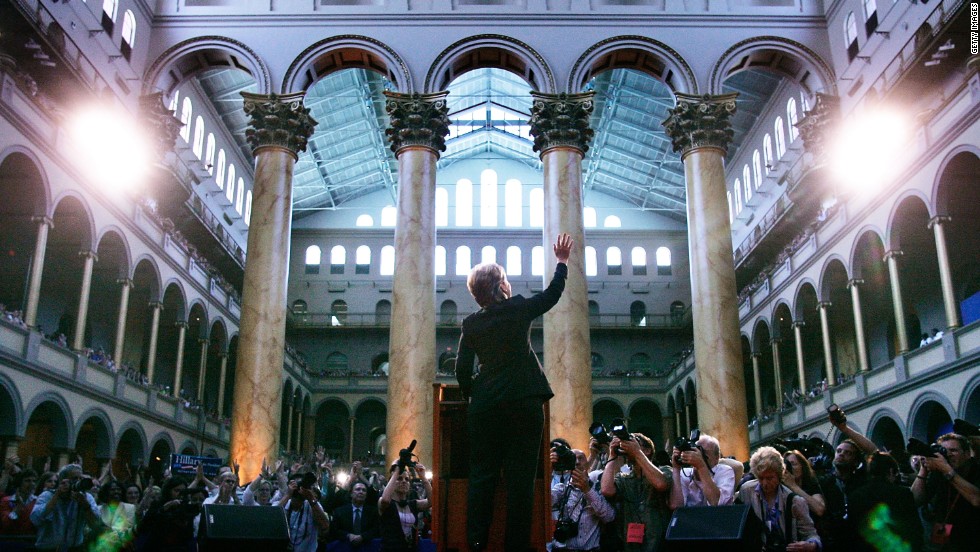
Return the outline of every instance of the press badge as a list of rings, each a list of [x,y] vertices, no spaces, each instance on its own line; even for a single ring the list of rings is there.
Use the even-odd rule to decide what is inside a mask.
[[[931,543],[936,545],[943,546],[948,543],[953,525],[947,523],[935,522],[933,526],[931,537]]]
[[[641,523],[629,523],[627,529],[627,544],[641,544],[644,542],[645,530],[645,524]]]

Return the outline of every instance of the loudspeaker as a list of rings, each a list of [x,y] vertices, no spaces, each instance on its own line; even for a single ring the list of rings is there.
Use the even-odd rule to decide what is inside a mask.
[[[762,527],[761,522],[748,505],[741,505],[706,507],[686,507],[675,510],[666,531],[667,550],[688,552],[697,550],[758,552],[761,548],[761,537]]]
[[[200,552],[247,552],[286,551],[291,545],[287,520],[283,508],[274,506],[245,506],[208,504],[203,507],[199,526],[198,539]]]

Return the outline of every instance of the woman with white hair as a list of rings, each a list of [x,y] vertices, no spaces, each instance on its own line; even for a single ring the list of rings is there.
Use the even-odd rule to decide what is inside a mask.
[[[761,447],[750,457],[750,471],[757,479],[744,483],[738,492],[737,501],[749,505],[758,518],[763,522],[763,550],[782,550],[802,552],[812,552],[821,549],[821,542],[809,513],[809,508],[805,499],[797,495],[782,483],[784,472],[784,461],[779,452],[773,447]]]

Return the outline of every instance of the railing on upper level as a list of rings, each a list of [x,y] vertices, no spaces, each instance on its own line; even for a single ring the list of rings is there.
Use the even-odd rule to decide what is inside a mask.
[[[363,328],[367,327],[388,328],[392,322],[390,314],[372,313],[315,313],[289,310],[287,315],[288,321],[293,327],[310,328]],[[671,314],[647,314],[643,315],[621,314],[601,314],[589,316],[590,328],[619,329],[631,328],[640,329],[681,329],[686,327],[689,316],[689,308],[682,312]],[[436,314],[436,323],[438,327],[459,327],[463,321],[470,313]],[[542,327],[544,319],[538,318],[533,322],[532,327]]]

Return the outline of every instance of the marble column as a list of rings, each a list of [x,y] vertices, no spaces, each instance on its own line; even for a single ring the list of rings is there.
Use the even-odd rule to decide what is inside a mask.
[[[287,413],[286,417],[287,423],[285,446],[285,451],[292,451],[292,439],[293,435],[292,431],[293,427],[293,416],[294,410],[292,398],[290,398],[287,407]]]
[[[115,346],[113,350],[113,358],[116,366],[121,366],[123,358],[126,323],[128,312],[128,305],[130,292],[133,286],[133,281],[128,278],[116,280],[120,287],[120,301],[117,322],[115,340]]]
[[[764,408],[761,387],[761,380],[760,359],[763,353],[756,352],[751,353],[753,375],[754,393],[756,416],[761,418]]]
[[[779,354],[779,339],[771,339],[771,351],[773,362],[775,391],[776,399],[776,405],[780,408],[783,404],[783,395],[782,378]]]
[[[220,355],[220,364],[219,381],[217,405],[217,410],[219,417],[223,415],[227,372],[228,356],[228,352],[222,352]]]
[[[675,411],[676,431],[677,436],[685,435],[684,428],[682,422],[682,410],[678,409]]]
[[[675,150],[681,153],[687,187],[688,227],[698,409],[702,431],[720,440],[722,450],[739,458],[747,458],[749,454],[748,416],[746,408],[732,244],[726,190],[724,158],[734,133],[729,120],[736,108],[736,94],[697,96],[676,93],[676,106],[663,124]]]
[[[348,463],[353,463],[354,449],[354,438],[355,424],[356,418],[352,416],[349,419],[349,448]]]
[[[36,326],[36,318],[40,295],[41,280],[43,272],[44,260],[49,229],[54,226],[51,218],[45,217],[32,217],[32,222],[38,223],[38,230],[30,270],[27,302],[25,308],[24,320],[27,326],[32,327]]]
[[[306,415],[303,420],[303,441],[306,445],[306,449],[314,452],[316,447],[315,436],[315,424],[316,418],[312,415]]]
[[[885,252],[884,259],[887,263],[889,275],[896,327],[896,335],[898,343],[898,353],[901,354],[909,351],[909,344],[905,319],[904,304],[902,296],[898,263],[898,258],[904,255],[903,251],[894,249]]]
[[[588,450],[589,437],[588,428],[592,421],[592,390],[590,337],[588,311],[588,290],[585,275],[585,241],[582,192],[582,161],[594,132],[588,125],[593,107],[593,93],[552,95],[532,92],[531,127],[530,133],[534,140],[534,151],[538,152],[543,164],[543,191],[544,225],[542,237],[546,260],[544,282],[549,282],[556,263],[551,248],[560,233],[568,233],[574,241],[568,264],[568,275],[562,298],[544,317],[543,337],[544,347],[544,370],[555,395],[549,405],[550,438],[564,437],[577,449]]]
[[[665,450],[670,451],[670,445],[666,443],[673,443],[676,439],[677,435],[674,430],[674,423],[672,417],[668,416],[664,416],[662,419],[662,429],[665,442],[663,445],[665,446]],[[658,448],[662,443],[657,443]]]
[[[694,421],[691,415],[691,407],[692,403],[689,401],[694,399],[686,398],[689,402],[685,402],[684,409],[684,415],[686,423],[686,433],[689,435],[692,429],[694,429]]]
[[[84,346],[84,340],[91,287],[92,276],[94,264],[97,260],[97,256],[95,252],[89,251],[78,252],[84,259],[83,271],[79,299],[74,337],[72,343],[72,348],[76,350],[81,350]]]
[[[825,373],[828,385],[832,386],[836,384],[836,377],[834,368],[832,344],[830,336],[829,316],[828,312],[833,303],[826,301],[820,301],[817,306],[821,324],[822,342],[824,354]]]
[[[948,251],[944,228],[945,224],[951,221],[950,216],[936,216],[929,221],[929,225],[933,231],[936,244],[937,257],[945,311],[947,332],[959,327],[959,310],[956,302]]]
[[[801,319],[792,323],[796,353],[796,360],[799,384],[801,393],[805,395],[807,394],[804,353],[802,335],[802,327],[806,324]]]
[[[181,390],[183,365],[185,348],[186,331],[189,324],[185,321],[179,321],[175,324],[178,329],[177,352],[175,362],[175,368],[173,390],[173,396],[179,399]]]
[[[201,338],[198,341],[200,345],[200,351],[199,366],[197,390],[197,401],[203,408],[204,400],[206,381],[206,373],[208,361],[207,355],[208,353],[208,348],[210,343],[208,339]]]
[[[869,370],[869,365],[867,349],[864,330],[863,316],[860,297],[860,286],[864,284],[864,279],[850,279],[847,284],[851,293],[854,323],[855,327],[855,335],[860,371],[865,372]]]
[[[160,313],[163,308],[163,304],[159,302],[151,302],[149,305],[151,309],[151,326],[150,331],[146,375],[151,386],[153,385],[156,362],[156,357],[158,341]]]
[[[296,424],[295,447],[297,452],[303,454],[303,442],[302,438],[303,434],[303,416],[302,407],[296,410]]]
[[[431,384],[435,381],[436,359],[435,283],[434,256],[436,235],[435,208],[436,166],[440,152],[444,151],[449,122],[445,93],[407,95],[387,92],[386,108],[391,124],[386,133],[398,163],[398,198],[395,234],[395,263],[392,284],[392,298],[386,428],[388,443],[387,462],[396,461],[398,450],[408,446],[414,438],[417,442],[416,453],[424,464],[431,465],[433,446],[433,404]]]
[[[293,170],[299,153],[305,150],[316,123],[303,103],[303,93],[284,96],[243,93],[245,113],[251,117],[246,137],[255,157],[255,172],[253,182],[253,200],[248,237],[241,310],[238,358],[236,368],[230,446],[230,456],[239,460],[241,481],[253,480],[259,473],[263,459],[272,460],[278,456],[278,449],[285,338],[286,293],[289,259]]]

